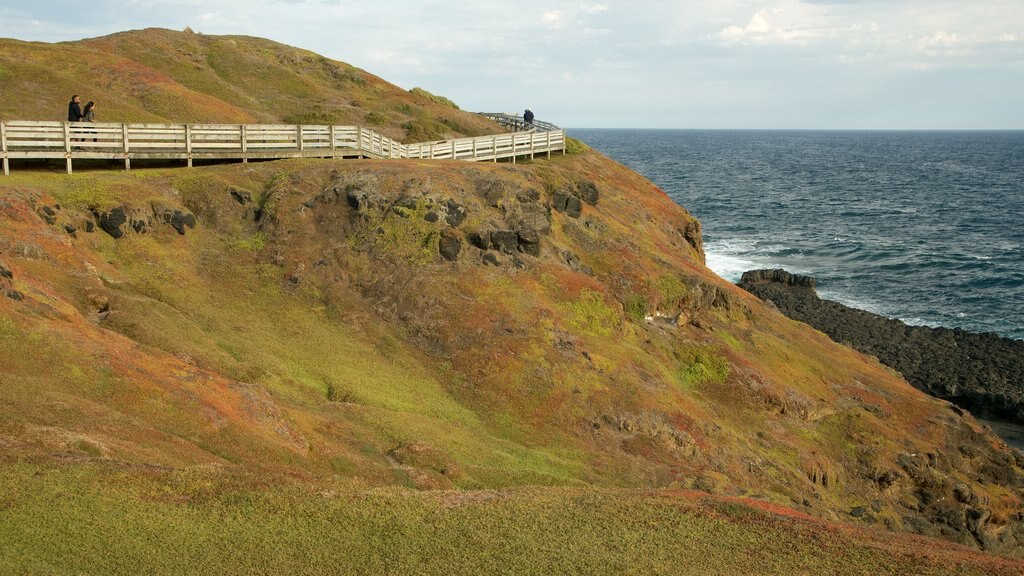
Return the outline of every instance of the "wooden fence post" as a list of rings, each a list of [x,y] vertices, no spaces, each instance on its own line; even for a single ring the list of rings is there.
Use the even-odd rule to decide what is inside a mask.
[[[530,139],[529,143],[530,149],[530,160],[534,159],[535,136],[536,132],[530,132]]]
[[[9,175],[9,164],[6,134],[6,123],[0,120],[0,153],[2,156],[3,172],[5,176]]]
[[[129,135],[127,124],[122,123],[123,150],[125,165],[125,170],[130,172],[130,158],[129,154],[130,150]]]
[[[332,124],[329,128],[331,156],[333,158],[337,158],[336,149],[336,127]]]
[[[296,133],[297,151],[301,152],[304,150],[303,139],[302,125],[296,125]]]
[[[70,129],[68,121],[63,124],[66,161],[66,172],[70,175],[72,172],[71,148]]]
[[[247,146],[247,134],[246,127],[243,123],[240,127],[240,143],[241,147],[242,159],[243,164],[248,163]]]
[[[193,168],[192,149],[191,126],[185,123],[185,142],[187,161],[187,168]]]

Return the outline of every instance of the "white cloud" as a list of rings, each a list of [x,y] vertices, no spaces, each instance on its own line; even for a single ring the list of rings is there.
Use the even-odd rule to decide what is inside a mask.
[[[864,107],[885,107],[884,98],[901,98],[897,84],[912,87],[934,76],[984,69],[986,74],[943,86],[945,92],[925,99],[904,113],[947,117],[936,111],[948,99],[973,102],[986,93],[1024,93],[1024,46],[1020,23],[1024,21],[1024,4],[1019,0],[689,0],[581,0],[554,3],[549,0],[521,0],[514,6],[495,0],[455,3],[403,0],[370,3],[352,0],[92,0],[87,11],[71,0],[11,3],[0,7],[0,37],[50,41],[78,39],[151,26],[180,30],[187,26],[207,34],[249,34],[293,45],[359,66],[405,88],[420,86],[451,98],[467,109],[520,109],[528,100],[542,117],[569,125],[762,126],[784,121],[792,127],[814,127],[829,101],[843,102],[828,110],[844,110],[829,125],[857,127],[857,115],[849,112]],[[1008,128],[992,118],[1011,118],[1014,127],[1024,128],[1021,107],[977,101],[975,126]]]

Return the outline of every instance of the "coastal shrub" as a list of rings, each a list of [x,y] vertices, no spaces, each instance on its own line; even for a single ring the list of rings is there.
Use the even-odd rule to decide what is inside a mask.
[[[458,110],[460,109],[453,101],[443,96],[435,95],[424,89],[418,87],[414,87],[410,91],[412,94],[423,97],[435,103]]]
[[[442,123],[426,118],[419,118],[402,123],[402,127],[406,132],[405,142],[409,143],[434,141],[443,139],[446,128]]]
[[[567,136],[565,139],[565,153],[569,155],[580,154],[590,150],[590,147],[579,140]]]
[[[426,220],[428,209],[426,201],[421,198],[416,201],[415,207],[396,206],[393,212],[389,214],[380,225],[376,243],[392,256],[409,264],[424,265],[434,260],[438,253],[438,244],[441,228],[440,223]]]
[[[623,305],[624,311],[627,317],[638,323],[643,321],[647,313],[648,303],[647,299],[644,295],[632,292],[628,292],[623,298]]]
[[[312,125],[330,125],[339,123],[339,117],[336,112],[325,110],[319,106],[315,106],[313,109],[298,113],[287,115],[282,120],[287,124]]]
[[[729,377],[730,367],[727,360],[716,353],[713,347],[704,345],[697,346],[685,346],[675,350],[675,356],[679,363],[679,367],[675,374],[680,387],[687,390],[692,390],[706,384],[722,384]]]
[[[610,334],[617,320],[615,311],[604,302],[604,297],[600,292],[585,289],[580,292],[579,298],[568,305],[571,314],[570,325],[575,329],[585,334],[595,336],[606,336]]]
[[[668,306],[675,306],[679,301],[688,291],[688,287],[676,277],[671,275],[664,275],[654,280],[653,285],[661,297],[664,304]]]
[[[372,111],[365,115],[364,120],[367,124],[372,125],[381,125],[387,123],[387,117],[383,114],[376,111]]]

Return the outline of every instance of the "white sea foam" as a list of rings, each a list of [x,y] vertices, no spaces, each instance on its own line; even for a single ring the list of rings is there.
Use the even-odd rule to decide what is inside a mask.
[[[714,272],[723,278],[731,282],[738,282],[744,271],[767,267],[765,263],[751,259],[751,253],[753,249],[753,243],[741,242],[711,242],[705,245],[706,265]]]

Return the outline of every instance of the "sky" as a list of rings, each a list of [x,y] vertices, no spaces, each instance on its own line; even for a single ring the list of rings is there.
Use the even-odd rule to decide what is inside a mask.
[[[454,100],[463,110],[520,113],[529,106],[540,120],[575,128],[810,129],[1024,129],[1024,0],[591,0],[580,2],[520,1],[300,0],[92,0],[88,2],[0,0],[0,37],[49,42],[89,38],[126,30],[157,27],[219,35],[238,34],[262,37],[309,50],[354,65],[407,89],[419,87]]]

